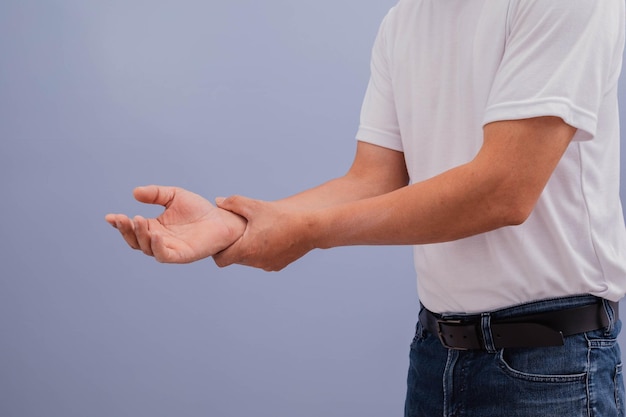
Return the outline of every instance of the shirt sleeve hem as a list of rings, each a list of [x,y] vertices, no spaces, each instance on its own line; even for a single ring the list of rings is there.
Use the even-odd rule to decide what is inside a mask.
[[[398,135],[373,128],[364,126],[360,126],[355,137],[359,141],[365,142],[402,152],[404,151],[402,144],[401,139]]]
[[[595,137],[597,128],[597,117],[592,113],[574,105],[567,100],[559,98],[547,98],[543,100],[529,102],[525,101],[501,103],[487,108],[483,121],[483,125],[493,122],[507,120],[517,120],[536,117],[551,116],[559,117],[571,126],[579,130],[573,140],[583,141],[590,140]]]

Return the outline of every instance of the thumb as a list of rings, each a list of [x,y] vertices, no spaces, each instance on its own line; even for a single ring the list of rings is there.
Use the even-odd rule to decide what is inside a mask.
[[[248,219],[250,214],[254,211],[259,202],[255,200],[245,197],[236,195],[226,198],[220,197],[216,198],[216,204],[219,208],[230,211],[243,217]]]
[[[133,194],[136,200],[143,203],[152,204],[156,204],[164,206],[168,206],[174,198],[178,189],[175,187],[170,187],[154,185],[150,185],[148,186],[142,186],[134,189]]]

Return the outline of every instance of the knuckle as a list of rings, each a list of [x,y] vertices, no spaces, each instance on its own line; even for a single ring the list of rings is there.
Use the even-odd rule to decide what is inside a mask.
[[[262,265],[262,269],[267,272],[278,272],[284,269],[284,265],[276,264],[267,264],[263,266]]]

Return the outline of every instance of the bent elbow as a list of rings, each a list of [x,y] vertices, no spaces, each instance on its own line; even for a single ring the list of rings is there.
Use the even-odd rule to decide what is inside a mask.
[[[518,226],[524,223],[530,216],[535,206],[535,202],[530,203],[526,202],[515,201],[503,207],[502,214],[502,221],[504,226]]]
[[[530,212],[527,212],[519,210],[515,212],[510,213],[509,217],[508,217],[506,222],[508,226],[518,226],[522,224],[527,220],[530,215]]]

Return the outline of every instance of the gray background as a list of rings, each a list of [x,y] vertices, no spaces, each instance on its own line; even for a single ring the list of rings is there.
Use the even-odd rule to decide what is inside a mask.
[[[217,416],[401,416],[408,351],[418,304],[409,247],[357,247],[315,252],[274,275],[238,266],[220,270],[209,260],[186,266],[161,265],[128,248],[102,218],[108,212],[154,215],[160,211],[132,201],[133,186],[153,183],[179,185],[209,197],[237,193],[264,199],[277,199],[345,172],[352,160],[359,109],[369,74],[369,54],[380,20],[396,0],[368,2],[361,0],[288,0],[170,1],[0,0],[0,415],[4,417]]]

